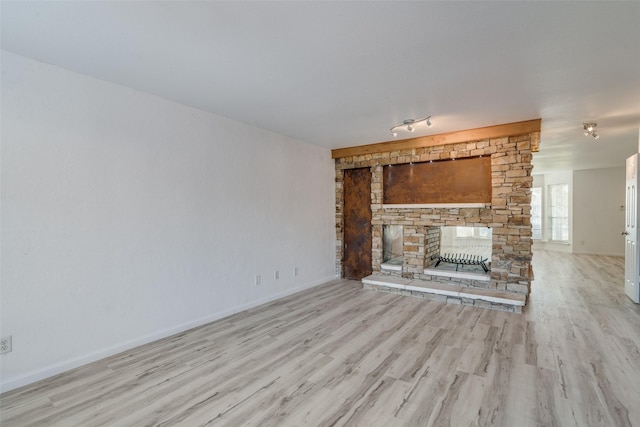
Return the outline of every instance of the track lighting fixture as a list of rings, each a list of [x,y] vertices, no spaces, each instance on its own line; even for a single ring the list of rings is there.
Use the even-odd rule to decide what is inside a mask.
[[[587,136],[591,136],[597,139],[599,138],[599,134],[597,131],[597,123],[583,123],[584,135]]]
[[[424,122],[428,127],[432,127],[432,123],[430,120],[431,115],[421,119],[407,119],[400,123],[395,125],[390,128],[390,132],[393,137],[397,137],[398,134],[397,129],[405,129],[409,132],[415,132],[415,125],[419,124]]]

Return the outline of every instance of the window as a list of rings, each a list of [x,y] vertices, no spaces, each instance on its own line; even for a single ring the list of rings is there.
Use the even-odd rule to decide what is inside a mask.
[[[475,227],[455,226],[455,238],[469,238],[488,239],[492,239],[492,229],[488,227]]]
[[[473,237],[474,233],[473,227],[469,227],[457,226],[455,228],[455,237],[460,238],[469,238]]]
[[[531,213],[532,235],[532,239],[537,240],[542,240],[542,187],[533,187],[531,194]]]
[[[549,222],[550,240],[555,241],[568,242],[569,238],[569,211],[568,184],[548,185],[549,209]]]

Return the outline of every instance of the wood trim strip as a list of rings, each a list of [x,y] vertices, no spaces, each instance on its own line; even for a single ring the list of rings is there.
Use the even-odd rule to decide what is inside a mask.
[[[342,148],[332,150],[332,158],[335,159],[352,156],[385,152],[407,149],[421,148],[449,144],[497,138],[508,136],[520,135],[535,132],[540,132],[541,128],[541,119],[531,120],[497,125],[473,129],[452,132],[394,141],[390,141],[359,146]]]
[[[448,209],[457,208],[483,208],[490,207],[492,203],[427,203],[423,204],[383,204],[382,207],[384,209],[414,209],[437,208],[444,208]]]

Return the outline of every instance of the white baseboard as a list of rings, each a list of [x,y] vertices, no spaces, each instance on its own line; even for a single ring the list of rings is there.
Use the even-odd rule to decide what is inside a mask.
[[[2,378],[0,385],[0,394],[53,376],[128,350],[161,339],[207,324],[248,309],[324,284],[336,279],[333,275],[278,293],[226,310],[193,320],[159,331],[87,354],[23,374],[8,378]]]
[[[580,255],[594,255],[605,256],[620,257],[624,257],[624,253],[610,253],[598,252],[578,251],[574,251],[573,254]]]
[[[537,250],[535,249],[550,251],[555,252],[572,253],[572,245],[569,243],[560,242],[544,241],[535,241],[532,246],[532,250]]]

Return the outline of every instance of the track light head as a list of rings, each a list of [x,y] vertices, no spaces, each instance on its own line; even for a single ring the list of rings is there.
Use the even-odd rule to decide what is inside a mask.
[[[414,126],[423,122],[429,127],[431,127],[432,123],[430,120],[431,115],[426,117],[418,120],[414,119],[407,119],[400,123],[395,125],[390,128],[390,134],[395,138],[398,134],[397,129],[405,129],[409,132],[415,132],[415,128]]]
[[[583,123],[584,135],[587,136],[592,136],[596,139],[598,139],[599,135],[597,131],[597,123],[593,122],[591,123]]]

